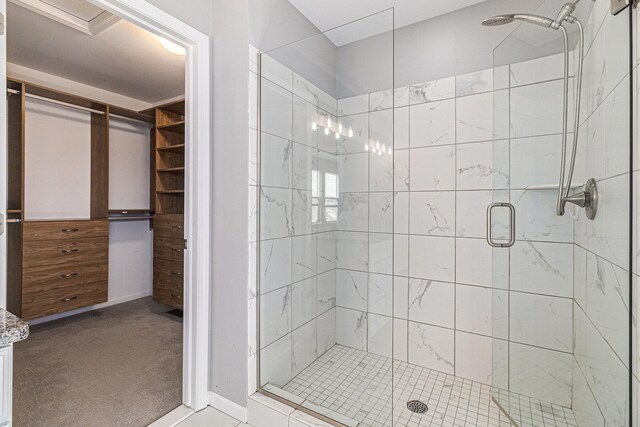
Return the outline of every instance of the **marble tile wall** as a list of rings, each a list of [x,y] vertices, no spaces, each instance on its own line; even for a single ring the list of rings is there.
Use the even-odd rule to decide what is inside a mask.
[[[587,426],[628,425],[629,399],[628,387],[629,365],[629,260],[629,203],[630,113],[629,37],[628,12],[613,17],[609,12],[609,2],[597,0],[586,27],[587,33],[582,109],[581,114],[579,141],[582,148],[577,163],[577,181],[584,182],[590,178],[596,179],[600,195],[599,211],[595,220],[589,221],[581,211],[574,223],[575,243],[573,250],[575,276],[574,281],[573,372],[574,390],[572,404],[578,424]]]
[[[336,141],[333,134],[328,136],[311,129],[312,122],[335,121],[336,100],[267,55],[262,54],[261,109],[261,145],[258,151],[258,51],[250,47],[251,68],[249,78],[250,207],[249,217],[250,239],[248,248],[252,262],[249,280],[249,365],[251,369],[249,383],[250,394],[257,389],[256,352],[259,340],[261,353],[260,384],[281,387],[335,344],[336,340],[336,267],[336,230],[331,223],[313,221],[312,170],[319,170],[337,174]],[[260,305],[260,330],[256,331],[258,298]],[[259,197],[260,211],[255,207]]]

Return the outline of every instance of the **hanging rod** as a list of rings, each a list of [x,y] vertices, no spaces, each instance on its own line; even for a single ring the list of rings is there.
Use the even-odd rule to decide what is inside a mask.
[[[68,107],[80,110],[100,114],[102,115],[107,114],[103,111],[97,110],[61,101],[56,100],[41,96],[27,93],[26,92],[25,97],[31,98],[54,104]]]
[[[21,91],[9,88],[7,88],[7,92],[11,94],[21,94]]]
[[[115,114],[110,112],[108,116],[116,118],[124,121],[128,121],[145,124],[145,125],[150,128],[154,126],[150,123],[143,120],[133,118],[124,116],[123,115]]]

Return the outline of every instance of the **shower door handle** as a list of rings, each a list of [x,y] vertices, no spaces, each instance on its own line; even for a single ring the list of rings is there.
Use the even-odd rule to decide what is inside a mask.
[[[516,215],[514,206],[512,204],[504,202],[490,204],[487,209],[487,240],[488,244],[492,247],[499,248],[507,248],[512,246],[515,242],[515,215]],[[499,207],[504,207],[508,208],[509,212],[509,240],[506,242],[494,242],[492,235],[492,216],[494,208],[498,208]]]

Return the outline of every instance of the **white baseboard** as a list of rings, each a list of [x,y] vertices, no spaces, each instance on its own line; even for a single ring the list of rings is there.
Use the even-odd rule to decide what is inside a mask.
[[[181,405],[151,424],[147,427],[173,427],[177,425],[186,419],[194,413],[194,410],[186,406]]]
[[[247,421],[247,408],[241,406],[209,390],[209,406],[210,406],[223,412],[240,421],[245,422]]]
[[[52,321],[95,310],[108,307],[127,302],[141,298],[147,297],[152,295],[149,291],[139,293],[130,295],[113,299],[103,303],[70,311],[58,314],[43,317],[27,321],[31,325],[35,325]]]

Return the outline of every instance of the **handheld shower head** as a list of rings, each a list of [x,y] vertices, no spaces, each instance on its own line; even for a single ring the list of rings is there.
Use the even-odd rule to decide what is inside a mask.
[[[513,22],[517,20],[533,24],[547,28],[551,28],[554,22],[552,19],[540,16],[527,14],[511,14],[507,15],[500,15],[489,18],[482,21],[482,26],[496,26],[508,24]]]

